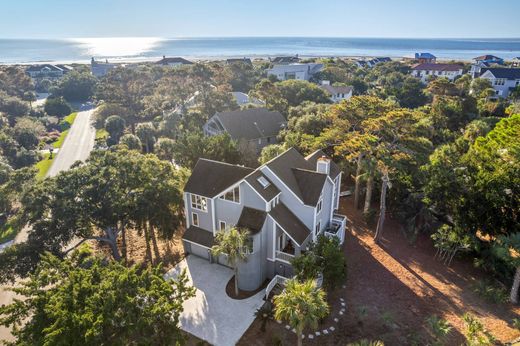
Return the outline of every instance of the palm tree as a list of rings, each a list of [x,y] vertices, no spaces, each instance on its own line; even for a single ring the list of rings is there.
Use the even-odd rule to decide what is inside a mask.
[[[297,345],[302,346],[302,334],[305,327],[316,328],[320,319],[324,318],[329,312],[329,307],[325,298],[325,293],[322,289],[318,289],[314,280],[308,280],[304,282],[300,282],[295,279],[291,279],[287,281],[284,291],[279,295],[275,296],[274,300],[275,308],[275,313],[274,315],[277,320],[285,320],[296,330],[297,336]]]
[[[217,233],[215,238],[216,244],[211,249],[212,255],[217,256],[224,254],[227,256],[228,264],[233,267],[234,273],[235,294],[237,297],[239,293],[238,286],[238,262],[247,260],[247,257],[243,250],[250,232],[248,232],[234,227],[227,231],[221,231]]]

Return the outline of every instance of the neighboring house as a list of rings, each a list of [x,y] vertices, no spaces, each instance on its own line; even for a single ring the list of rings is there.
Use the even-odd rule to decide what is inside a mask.
[[[105,76],[108,72],[117,67],[117,64],[107,62],[109,61],[105,59],[105,62],[101,62],[97,61],[92,57],[91,62],[91,73],[96,77],[101,77]]]
[[[471,65],[469,73],[472,77],[473,78],[477,78],[481,75],[482,71],[482,69],[491,67],[491,65],[490,63],[482,62],[478,62]]]
[[[350,99],[352,97],[353,87],[351,86],[334,86],[325,81],[322,81],[322,85],[320,87],[328,93],[330,98],[332,102],[336,103],[341,101]]]
[[[420,64],[421,63],[436,63],[436,56],[433,55],[433,54],[425,52],[420,52],[422,53],[415,53],[415,60],[418,60]]]
[[[452,81],[457,77],[463,75],[463,66],[456,64],[442,64],[422,63],[412,67],[412,76],[420,78],[423,83],[427,83],[428,79],[433,76],[436,77],[444,77]]]
[[[222,264],[227,265],[226,256],[213,257],[209,249],[214,245],[217,232],[234,226],[249,229],[250,237],[244,251],[247,255],[247,260],[239,264],[238,287],[243,290],[254,290],[261,286],[264,281],[279,275],[286,277],[293,276],[292,259],[303,251],[322,234],[331,237],[338,237],[343,243],[346,221],[346,217],[335,213],[338,208],[342,173],[336,164],[320,150],[306,157],[292,148],[256,169],[204,159],[199,159],[184,189],[185,212],[187,223],[185,232],[182,238],[185,252]]]
[[[520,68],[484,68],[479,78],[488,79],[491,83],[492,87],[495,89],[495,93],[497,97],[504,98],[508,97],[511,91],[520,85]]]
[[[512,59],[512,66],[516,67],[520,67],[520,57],[516,57]]]
[[[163,58],[155,63],[156,64],[164,66],[177,67],[185,65],[189,65],[193,64],[192,62],[181,57],[173,57],[167,58],[167,57],[163,55]]]
[[[277,143],[277,134],[288,125],[283,115],[276,111],[270,111],[265,108],[251,108],[249,109],[217,113],[210,118],[203,127],[204,134],[208,136],[217,135],[223,133],[228,133],[233,140],[247,142],[259,154],[261,149],[267,145]]]
[[[252,65],[252,62],[250,58],[243,57],[245,58],[230,58],[226,60],[226,62],[227,64],[242,63],[249,65]]]
[[[65,65],[60,65],[44,64],[42,65],[33,65],[27,68],[25,71],[28,76],[35,80],[44,80],[42,79],[55,80],[59,79],[62,77],[68,72],[70,67]]]
[[[281,65],[274,65],[273,68],[267,70],[267,74],[270,75],[276,76],[279,81],[287,80],[291,79],[304,80],[309,80],[313,75],[322,70],[324,64],[311,63],[305,64],[301,64],[297,64]]]
[[[248,104],[259,105],[265,105],[265,102],[262,101],[255,98],[252,98],[248,96],[250,95],[240,92],[231,92],[235,100],[239,106],[243,106]]]
[[[370,68],[375,66],[380,63],[393,61],[388,57],[375,57],[377,58],[369,59],[368,60],[366,59],[357,60],[354,62],[358,65],[357,66],[362,68],[364,67],[368,67]]]
[[[502,65],[504,64],[504,60],[501,58],[497,57],[493,55],[482,55],[484,56],[480,56],[473,59],[474,60],[476,64],[482,63],[489,64],[495,64]]]
[[[300,60],[298,56],[298,55],[294,56],[283,56],[277,57],[270,59],[271,62],[276,65],[286,65],[296,63],[298,63]]]

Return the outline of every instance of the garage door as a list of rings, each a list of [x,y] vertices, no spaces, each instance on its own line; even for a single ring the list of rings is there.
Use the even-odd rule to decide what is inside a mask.
[[[191,243],[191,252],[192,254],[203,258],[209,260],[209,258],[208,249],[199,245]]]

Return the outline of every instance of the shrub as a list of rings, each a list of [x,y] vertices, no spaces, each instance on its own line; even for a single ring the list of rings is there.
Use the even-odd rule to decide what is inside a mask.
[[[63,97],[60,97],[56,98],[48,98],[45,103],[44,109],[46,113],[52,116],[56,116],[60,118],[64,117],[72,112],[72,110],[71,106],[67,103]]]
[[[496,304],[501,303],[505,303],[509,301],[509,296],[507,290],[502,287],[498,287],[492,282],[488,280],[478,280],[472,287],[473,292],[480,296],[489,302],[496,303]]]

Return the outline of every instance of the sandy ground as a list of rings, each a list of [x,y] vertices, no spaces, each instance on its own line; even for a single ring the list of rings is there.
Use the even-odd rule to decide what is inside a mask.
[[[430,341],[429,333],[425,325],[425,319],[435,313],[445,319],[454,327],[447,341],[447,345],[460,345],[463,341],[464,326],[460,317],[466,312],[474,313],[483,323],[485,327],[503,344],[519,337],[520,332],[511,326],[512,319],[519,316],[520,307],[488,303],[471,291],[471,286],[484,274],[472,266],[471,261],[464,259],[456,259],[450,268],[434,259],[434,249],[428,236],[420,236],[414,246],[409,244],[401,233],[397,223],[390,219],[386,225],[382,245],[378,245],[373,242],[373,230],[365,224],[359,212],[354,210],[351,199],[342,200],[341,210],[354,224],[346,238],[344,249],[348,264],[348,275],[346,288],[333,294],[345,296],[347,304],[347,313],[339,320],[335,333],[305,341],[305,345],[344,345],[364,338],[384,341],[386,345],[423,345]],[[295,343],[295,335],[276,323],[270,323],[266,333],[260,332],[260,321],[255,321],[240,341],[239,345],[270,345],[277,337],[286,344]]]

